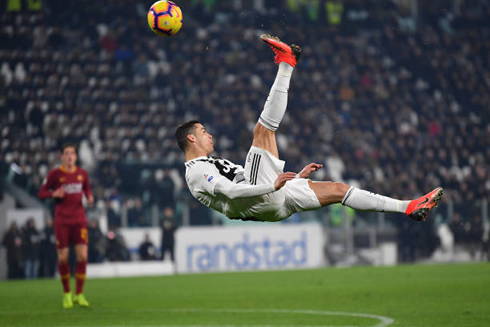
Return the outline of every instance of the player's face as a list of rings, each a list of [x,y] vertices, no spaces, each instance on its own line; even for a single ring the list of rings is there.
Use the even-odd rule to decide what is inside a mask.
[[[64,166],[68,168],[72,168],[75,164],[77,159],[77,155],[75,149],[72,147],[69,147],[65,148],[62,154],[61,158]]]
[[[208,133],[204,126],[201,124],[196,124],[196,130],[195,130],[197,142],[197,143],[201,149],[202,148],[206,153],[208,155],[214,152],[214,144],[212,135]]]

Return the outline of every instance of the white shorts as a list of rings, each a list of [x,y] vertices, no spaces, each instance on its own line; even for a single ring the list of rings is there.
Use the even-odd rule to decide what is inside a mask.
[[[286,183],[285,186],[278,191],[267,194],[263,196],[264,200],[253,212],[254,217],[268,221],[277,221],[285,219],[294,213],[311,210],[320,209],[321,205],[316,195],[309,186],[308,179],[296,178]],[[263,149],[252,146],[247,154],[245,166],[245,178],[246,182],[252,185],[267,184],[272,184],[283,171],[285,162],[277,158],[267,151]]]

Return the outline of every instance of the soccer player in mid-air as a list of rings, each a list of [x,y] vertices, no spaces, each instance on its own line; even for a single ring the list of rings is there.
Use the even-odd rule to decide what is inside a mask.
[[[254,129],[252,145],[247,155],[244,168],[222,158],[208,157],[214,150],[213,138],[199,121],[195,120],[186,122],[178,127],[175,134],[179,147],[184,151],[186,158],[186,181],[193,196],[205,205],[218,211],[232,219],[263,221],[280,221],[297,212],[313,210],[335,203],[341,203],[354,209],[366,211],[395,212],[405,214],[418,221],[425,221],[429,211],[437,205],[444,191],[439,187],[418,199],[403,201],[376,194],[340,183],[330,182],[316,182],[308,179],[310,173],[322,168],[321,164],[311,163],[297,174],[293,172],[283,172],[285,162],[279,159],[275,135],[286,109],[288,92],[291,76],[301,54],[301,49],[295,45],[289,46],[275,37],[268,35],[262,35],[261,40],[267,43],[275,53],[274,62],[279,65],[277,75],[257,124]]]
[[[53,198],[56,202],[54,223],[59,272],[64,291],[62,301],[63,308],[72,308],[74,303],[87,308],[89,304],[83,294],[83,288],[86,276],[86,271],[88,252],[88,240],[87,221],[82,201],[83,194],[85,194],[88,204],[92,205],[94,200],[91,191],[87,171],[76,166],[77,155],[75,145],[66,143],[61,150],[62,165],[49,172],[39,192],[39,199]],[[70,289],[69,245],[74,244],[77,262],[75,268],[76,292],[73,298]]]

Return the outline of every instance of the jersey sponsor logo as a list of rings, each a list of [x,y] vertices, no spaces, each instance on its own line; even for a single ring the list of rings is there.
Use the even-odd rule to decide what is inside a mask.
[[[69,183],[71,184],[67,184],[63,185],[64,191],[68,194],[74,194],[81,193],[82,191],[82,183]]]

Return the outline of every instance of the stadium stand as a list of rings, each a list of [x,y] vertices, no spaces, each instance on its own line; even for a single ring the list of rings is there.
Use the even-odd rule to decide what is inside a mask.
[[[67,12],[63,1],[45,1],[40,10],[2,8],[0,35],[0,172],[8,176],[8,167],[16,167],[9,179],[34,196],[47,172],[57,163],[60,144],[69,141],[79,144],[79,159],[91,175],[93,192],[99,209],[107,208],[110,225],[155,226],[150,208],[157,205],[161,218],[164,207],[175,206],[177,216],[182,217],[182,203],[190,203],[191,224],[210,224],[212,220],[207,210],[193,203],[182,181],[183,157],[173,138],[174,129],[182,121],[196,117],[212,126],[211,131],[217,138],[217,153],[236,162],[243,162],[250,143],[252,130],[275,75],[268,48],[258,41],[257,35],[266,31],[303,46],[303,57],[292,81],[287,114],[279,131],[278,144],[287,169],[297,171],[311,161],[326,163],[326,170],[317,174],[315,179],[343,181],[379,193],[397,197],[412,198],[441,184],[447,191],[440,209],[443,222],[458,219],[469,225],[481,222],[482,207],[490,200],[490,60],[490,6],[485,1],[461,1],[461,7],[435,11],[431,4],[421,5],[418,23],[413,21],[405,8],[393,2],[342,1],[342,7],[322,7],[330,1],[320,1],[318,7],[293,1],[278,2],[270,1],[180,1],[184,14],[184,27],[175,37],[157,38],[148,28],[146,21],[147,5],[129,0],[107,1],[72,1]],[[122,206],[128,210],[127,218],[121,214]],[[340,19],[331,9],[340,10]]]

